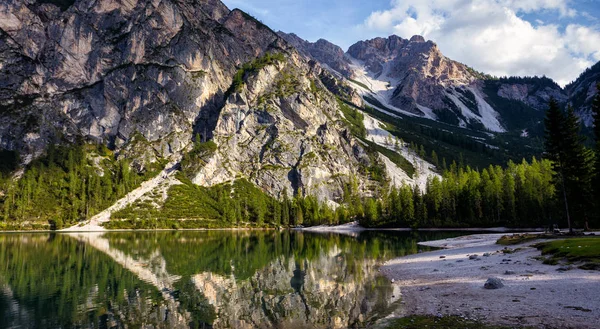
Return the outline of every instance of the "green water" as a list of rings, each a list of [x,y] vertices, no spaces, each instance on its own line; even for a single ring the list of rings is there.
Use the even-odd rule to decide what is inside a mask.
[[[0,328],[328,328],[362,328],[399,307],[398,294],[387,280],[378,274],[377,266],[387,259],[416,252],[423,248],[416,246],[418,241],[459,235],[459,233],[364,232],[356,236],[304,233],[289,231],[278,232],[180,231],[164,232],[116,232],[93,234],[0,234]]]

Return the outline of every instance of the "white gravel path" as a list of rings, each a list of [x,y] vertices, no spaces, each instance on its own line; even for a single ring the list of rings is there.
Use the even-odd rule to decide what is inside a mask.
[[[503,234],[480,234],[471,236],[428,242],[423,245],[450,248],[403,257],[386,262],[380,271],[392,280],[395,286],[400,288],[404,306],[391,316],[404,316],[414,314],[457,315],[493,324],[532,326],[542,328],[600,328],[600,272],[574,268],[568,271],[557,271],[561,266],[546,265],[536,258],[542,253],[530,246],[540,240],[510,247],[512,249],[522,248],[511,254],[505,254],[501,251],[504,247],[494,243]],[[484,282],[491,277],[501,278],[505,286],[496,290],[483,289]],[[473,254],[479,255],[475,260],[468,258]]]
[[[138,200],[148,193],[156,189],[161,189],[161,191],[165,193],[169,186],[180,183],[175,177],[176,169],[178,165],[178,161],[174,161],[166,165],[166,166],[158,175],[151,179],[142,183],[139,187],[133,190],[122,198],[116,201],[113,205],[94,216],[89,220],[59,231],[64,232],[99,232],[107,230],[101,225],[104,223],[109,221],[112,213],[122,209]]]

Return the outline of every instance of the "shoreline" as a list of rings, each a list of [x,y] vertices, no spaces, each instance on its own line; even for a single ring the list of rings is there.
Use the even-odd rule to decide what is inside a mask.
[[[574,267],[565,271],[568,265],[545,265],[540,258],[541,252],[531,245],[547,240],[540,239],[506,247],[511,250],[505,254],[502,250],[507,246],[494,244],[501,234],[477,234],[455,238],[426,242],[418,244],[443,249],[392,259],[381,266],[380,270],[401,292],[402,306],[387,318],[394,318],[415,315],[449,316],[454,315],[493,325],[528,326],[543,328],[574,328],[587,329],[596,328],[600,320],[600,272],[585,270]],[[493,290],[483,289],[484,284],[491,276],[502,280],[504,287]],[[470,260],[473,254],[479,255]]]
[[[392,232],[397,231],[401,232],[416,231],[421,231],[425,232],[432,231],[453,231],[476,232],[518,233],[525,232],[543,232],[543,228],[518,228],[498,227],[484,228],[486,227],[474,228],[373,228],[367,228],[360,226],[357,221],[338,225],[322,225],[307,227],[266,227],[262,228],[242,227],[202,228],[177,228],[179,229],[163,228],[125,229],[107,229],[100,226],[90,226],[89,223],[79,226],[75,225],[59,230],[52,230],[48,229],[44,230],[0,230],[0,234],[5,233],[83,233],[88,232],[92,233],[101,232],[131,232],[154,231],[203,231],[254,230],[278,230],[287,229],[297,231],[312,233],[358,233],[366,231],[384,231]]]

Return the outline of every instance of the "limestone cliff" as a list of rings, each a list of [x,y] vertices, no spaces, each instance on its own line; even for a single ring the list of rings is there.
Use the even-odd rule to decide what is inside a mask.
[[[301,55],[268,27],[240,10],[230,10],[218,0],[79,0],[75,1],[9,0],[0,3],[0,149],[19,151],[24,164],[43,154],[49,143],[69,143],[80,139],[108,145],[120,156],[139,160],[139,169],[144,171],[144,163],[157,161],[162,158],[176,158],[188,151],[196,135],[203,141],[212,140],[218,145],[218,152],[196,179],[197,183],[210,184],[243,175],[248,177],[272,194],[277,195],[284,189],[319,192],[321,197],[338,197],[345,175],[352,173],[362,174],[358,168],[368,160],[363,151],[340,122],[335,99],[319,81],[320,66]],[[234,78],[246,64],[261,58],[266,54],[280,54],[284,57],[281,61],[240,77],[244,83],[232,89]]]

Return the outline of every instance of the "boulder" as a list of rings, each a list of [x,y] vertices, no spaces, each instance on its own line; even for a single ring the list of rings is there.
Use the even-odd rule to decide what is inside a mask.
[[[499,289],[505,286],[503,284],[501,279],[495,277],[491,277],[485,282],[484,287],[486,289]]]

